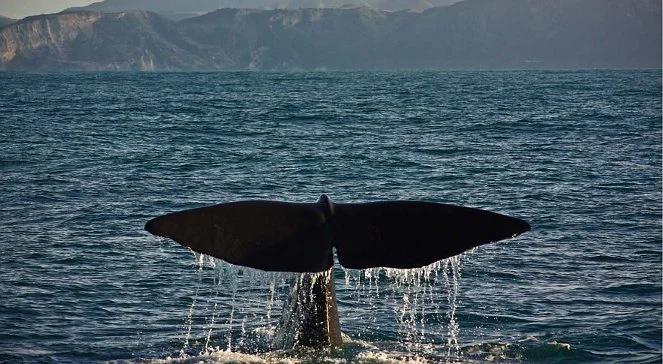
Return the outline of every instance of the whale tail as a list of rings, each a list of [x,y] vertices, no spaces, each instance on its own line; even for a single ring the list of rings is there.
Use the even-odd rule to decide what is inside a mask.
[[[428,202],[392,201],[355,204],[340,204],[336,206],[333,232],[339,263],[346,268],[360,269],[376,267],[413,268],[424,266],[445,258],[451,257],[478,246],[514,237],[531,229],[530,225],[523,220],[479,209]]]
[[[381,266],[395,268],[417,268],[461,253],[477,246],[513,237],[530,230],[530,225],[523,220],[479,209],[429,202],[407,201],[391,201],[364,203],[332,203],[324,194],[317,203],[294,203],[270,201],[240,201],[178,212],[157,217],[147,222],[145,229],[154,235],[170,238],[195,251],[219,258],[233,264],[251,267],[267,271],[321,272],[332,268],[334,247],[340,264],[346,268],[361,269]]]

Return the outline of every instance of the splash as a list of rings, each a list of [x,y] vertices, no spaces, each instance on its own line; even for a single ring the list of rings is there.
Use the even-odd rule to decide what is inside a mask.
[[[302,321],[301,305],[293,304],[293,293],[312,287],[316,280],[329,278],[330,272],[307,274],[267,272],[230,264],[212,257],[195,254],[198,271],[198,283],[185,319],[185,330],[182,349],[179,354],[180,358],[223,352],[264,353],[274,350],[292,349],[301,338],[297,337],[298,327]],[[374,329],[393,330],[400,345],[410,357],[428,356],[437,358],[443,351],[447,362],[461,360],[459,337],[460,327],[457,316],[462,257],[457,256],[414,269],[374,268],[362,270],[341,269],[344,277],[336,281],[338,290],[350,295],[353,302],[360,302],[364,313],[359,319],[366,322],[365,332],[350,331],[346,333],[352,339],[357,339]],[[343,303],[339,302],[340,317],[345,317]],[[395,322],[395,327],[385,327],[384,321]]]

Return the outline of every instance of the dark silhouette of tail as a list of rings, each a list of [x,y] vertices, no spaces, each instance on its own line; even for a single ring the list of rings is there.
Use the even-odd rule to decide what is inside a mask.
[[[530,230],[530,225],[522,220],[483,210],[438,203],[411,201],[392,201],[365,203],[334,204],[324,194],[317,203],[292,203],[269,201],[239,201],[174,213],[151,219],[144,228],[154,235],[170,238],[191,249],[232,263],[268,271],[319,272],[329,269],[333,264],[332,247],[336,248],[340,264],[348,268],[360,269],[380,266],[398,268],[417,268],[456,255],[477,246],[513,237]]]
[[[475,247],[513,237],[530,230],[529,224],[522,220],[483,210],[431,202],[392,201],[356,204],[337,204],[332,222],[333,240],[340,264],[347,268],[360,269],[374,267],[411,268],[424,266],[439,260],[453,256]]]

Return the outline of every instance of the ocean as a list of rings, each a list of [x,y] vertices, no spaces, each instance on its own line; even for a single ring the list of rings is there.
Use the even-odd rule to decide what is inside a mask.
[[[0,73],[0,362],[285,362],[289,363],[500,362],[547,362],[660,363],[662,359],[661,110],[661,71],[597,71],[226,72],[218,73]],[[389,200],[425,200],[482,208],[528,220],[533,229],[518,238],[482,247],[423,269],[351,271],[336,265],[334,272],[344,346],[325,350],[269,350],[291,275],[258,272],[194,254],[173,241],[155,238],[142,229],[148,219],[165,213],[235,200],[258,199],[315,202],[324,192],[337,202]]]

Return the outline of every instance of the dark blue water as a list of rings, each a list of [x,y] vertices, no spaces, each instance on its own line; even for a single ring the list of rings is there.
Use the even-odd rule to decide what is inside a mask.
[[[181,353],[193,360],[377,362],[408,358],[423,361],[661,362],[661,71],[517,72],[293,73],[178,73],[0,74],[0,361],[77,362],[179,358]],[[480,248],[431,271],[429,280],[416,279],[416,272],[363,272],[345,272],[339,268],[335,271],[342,327],[348,343],[340,349],[318,352],[267,352],[270,333],[280,313],[285,281],[206,262],[200,269],[192,254],[172,241],[159,241],[143,231],[144,222],[158,214],[234,200],[260,198],[314,202],[324,192],[337,201],[365,201],[383,199],[421,199],[479,207],[527,219],[534,230],[514,240]],[[200,356],[202,350],[217,347],[233,351]]]

